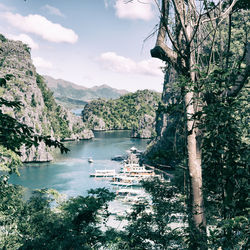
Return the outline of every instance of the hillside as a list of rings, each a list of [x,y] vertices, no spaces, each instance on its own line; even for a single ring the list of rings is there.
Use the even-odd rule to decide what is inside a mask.
[[[82,113],[83,121],[87,123],[89,128],[95,130],[104,130],[123,129],[127,129],[132,130],[132,137],[146,138],[150,138],[154,136],[154,130],[155,112],[157,107],[160,100],[160,94],[149,90],[142,90],[122,96],[120,98],[113,100],[108,100],[108,101],[101,99],[95,100],[86,105]]]
[[[84,124],[80,118],[75,116],[63,107],[58,105],[53,98],[53,94],[48,88],[43,78],[37,74],[30,55],[30,50],[27,46],[20,42],[8,40],[2,36],[0,42],[1,51],[0,52],[0,77],[10,73],[13,77],[7,82],[7,86],[4,88],[0,88],[0,95],[7,100],[12,101],[19,101],[23,104],[21,110],[9,108],[5,106],[0,107],[3,113],[7,113],[20,122],[32,127],[35,133],[62,140],[88,139],[93,137],[92,131],[86,129]],[[41,143],[38,148],[33,147],[27,150],[23,147],[22,152],[22,161],[27,162],[40,161],[38,162],[52,160],[52,156],[46,147],[44,143]]]
[[[79,108],[83,109],[87,102],[96,99],[100,98],[107,99],[115,99],[129,92],[128,91],[115,89],[107,85],[96,86],[91,88],[87,88],[73,83],[71,82],[60,79],[55,79],[49,76],[44,76],[44,77],[49,88],[53,91],[55,99],[58,103],[63,105],[67,108],[72,109],[79,109]]]

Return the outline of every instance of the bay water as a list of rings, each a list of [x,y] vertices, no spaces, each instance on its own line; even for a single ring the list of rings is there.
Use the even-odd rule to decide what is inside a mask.
[[[113,188],[107,179],[100,179],[88,177],[92,173],[97,169],[116,169],[118,172],[122,166],[120,162],[111,161],[111,158],[117,155],[123,155],[133,146],[140,150],[145,150],[149,140],[130,138],[130,131],[111,131],[107,132],[96,132],[95,137],[91,140],[68,142],[64,144],[70,149],[70,153],[64,154],[56,153],[54,161],[49,163],[35,163],[25,164],[20,170],[20,176],[15,175],[11,175],[10,179],[10,183],[22,185],[30,190],[46,188],[54,189],[69,197],[73,197],[79,195],[85,196],[88,190],[101,187],[109,188],[112,192]],[[88,162],[89,157],[93,158],[93,163]]]

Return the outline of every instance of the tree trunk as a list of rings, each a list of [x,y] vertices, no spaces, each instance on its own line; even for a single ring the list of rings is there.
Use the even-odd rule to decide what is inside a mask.
[[[187,141],[188,163],[188,167],[190,178],[190,211],[191,215],[190,222],[190,228],[192,243],[192,249],[206,249],[206,221],[204,211],[203,201],[202,186],[202,174],[200,153],[200,149],[198,143],[196,134],[196,130],[194,127],[194,123],[193,116],[195,111],[194,108],[194,92],[188,92],[185,96],[186,115],[187,123]]]
[[[188,66],[190,74],[190,79],[191,85],[188,83],[190,87],[186,87],[187,91],[185,95],[184,99],[186,110],[187,143],[188,163],[188,167],[190,178],[190,190],[191,222],[192,230],[191,228],[192,237],[194,245],[193,244],[192,249],[207,249],[206,224],[206,220],[204,210],[202,187],[202,177],[201,154],[201,144],[199,141],[200,132],[196,125],[194,116],[197,111],[201,111],[202,107],[198,106],[196,98],[197,93],[194,92],[194,85],[196,81],[196,74],[194,70],[194,67],[196,63],[195,58],[193,47],[193,43],[191,40],[191,38],[193,31],[190,24],[188,24],[186,30],[187,37],[191,42],[189,46],[189,53],[187,53],[189,56],[188,60],[186,63]]]
[[[187,149],[188,167],[190,178],[190,229],[193,245],[192,249],[206,249],[206,221],[204,212],[202,188],[201,144],[201,134],[195,123],[194,116],[197,111],[201,111],[202,107],[199,107],[196,102],[196,95],[194,85],[197,81],[196,73],[194,71],[194,66],[200,62],[198,54],[200,46],[205,42],[211,32],[216,33],[217,28],[221,23],[231,12],[237,0],[232,0],[228,6],[220,12],[215,8],[207,9],[207,3],[204,1],[205,10],[201,10],[194,0],[162,0],[161,9],[161,16],[156,44],[151,51],[151,56],[163,60],[172,66],[180,77],[187,78],[187,85],[183,87],[186,118],[187,122],[186,126],[187,130]],[[221,94],[227,97],[231,97],[238,94],[248,77],[250,69],[247,63],[243,74],[239,74],[236,78],[234,86]],[[230,38],[229,40],[227,52],[230,52]],[[218,3],[217,7],[221,8],[222,3]],[[244,53],[246,54],[250,48],[247,48]],[[213,50],[213,42],[212,44],[211,51]],[[250,57],[246,55],[248,61]],[[166,40],[168,37],[168,43]]]

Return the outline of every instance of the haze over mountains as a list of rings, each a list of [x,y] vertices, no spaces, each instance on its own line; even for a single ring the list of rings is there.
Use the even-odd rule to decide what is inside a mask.
[[[55,79],[52,77],[45,75],[42,77],[44,77],[49,88],[53,91],[55,99],[58,103],[63,105],[70,109],[76,109],[83,108],[87,102],[96,99],[100,98],[109,99],[115,99],[129,92],[125,90],[119,90],[111,87],[107,85],[96,86],[91,88],[87,88],[65,80],[61,79]]]

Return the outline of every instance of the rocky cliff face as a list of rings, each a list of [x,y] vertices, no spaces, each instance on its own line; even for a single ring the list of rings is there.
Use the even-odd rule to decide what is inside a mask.
[[[19,101],[24,105],[20,110],[2,107],[2,111],[9,114],[20,122],[25,124],[33,128],[34,132],[38,134],[47,135],[57,139],[88,139],[93,137],[93,132],[87,129],[81,119],[76,117],[64,108],[57,105],[54,100],[52,95],[43,81],[41,77],[37,75],[36,70],[32,62],[30,54],[30,50],[27,46],[20,42],[1,39],[0,44],[0,78],[7,74],[12,74],[13,76],[10,81],[8,81],[6,88],[0,88],[0,95],[4,98],[10,101]],[[45,145],[41,143],[38,148],[33,147],[27,150],[23,147],[21,151],[23,152],[22,159],[23,162],[42,161],[48,161],[52,160],[52,157]]]
[[[152,138],[156,136],[155,129],[155,116],[151,116],[146,114],[139,120],[138,128],[136,128],[132,129],[131,133],[131,137],[136,138],[146,139],[147,138]]]
[[[144,161],[154,165],[160,164],[173,166],[175,162],[182,157],[180,152],[183,152],[182,148],[184,144],[184,139],[181,135],[183,134],[183,130],[185,129],[183,121],[183,107],[181,104],[181,89],[175,86],[175,80],[176,82],[175,73],[172,69],[166,72],[164,82],[162,97],[162,102],[156,111],[156,115],[155,130],[157,135],[153,141],[151,142],[144,155]]]

